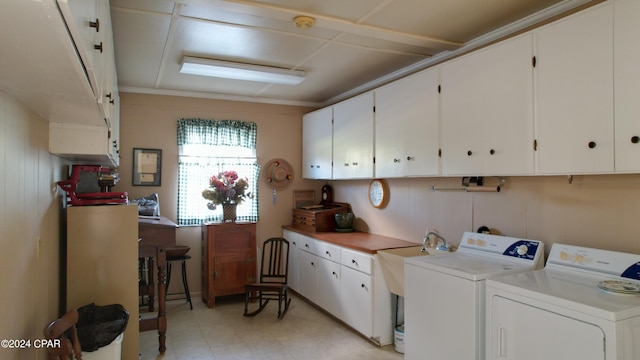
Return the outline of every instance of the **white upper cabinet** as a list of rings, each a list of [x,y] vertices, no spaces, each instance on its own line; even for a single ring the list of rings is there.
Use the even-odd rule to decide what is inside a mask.
[[[80,58],[92,91],[98,104],[104,115],[105,120],[109,123],[115,114],[113,105],[117,96],[117,86],[115,64],[115,58],[112,27],[110,15],[109,0],[57,0],[57,4],[63,17],[70,35],[75,45],[77,53]]]
[[[572,174],[605,173],[614,171],[614,116],[613,107],[614,99],[613,76],[613,7],[609,3],[602,6],[594,7],[548,25],[536,31],[536,94],[537,103],[536,130],[537,147],[536,156],[537,174]],[[629,46],[637,43],[637,38],[631,38]]]
[[[640,102],[638,96],[640,92],[640,46],[638,46],[638,40],[640,36],[640,1],[634,0],[617,0],[614,4],[614,73],[615,95],[615,171],[620,172],[636,172],[640,170]]]
[[[373,178],[373,147],[374,131],[373,92],[369,92],[333,105],[333,116],[334,120],[333,131],[333,179]]]
[[[410,76],[375,90],[375,176],[387,178],[396,177],[437,175],[439,171],[439,95],[438,91],[439,81],[439,68],[433,68]]]
[[[56,0],[68,32],[66,36],[73,42],[76,54],[80,61],[82,78],[87,82],[94,107],[95,117],[101,120],[96,124],[73,120],[69,121],[65,118],[50,119],[49,148],[50,152],[75,162],[90,162],[113,166],[119,165],[119,99],[109,2],[105,0]]]
[[[63,17],[69,32],[76,46],[76,50],[81,59],[95,97],[100,99],[102,91],[101,76],[102,62],[105,45],[103,40],[104,36],[106,22],[104,18],[100,20],[100,15],[104,15],[104,9],[98,0],[57,0],[57,4]]]
[[[328,107],[303,115],[302,158],[302,177],[310,179],[331,179],[332,175],[332,153],[333,131],[332,129],[333,111],[332,107]]]
[[[533,173],[533,67],[532,63],[533,51],[532,34],[525,34],[447,62],[442,65],[441,95],[442,103],[442,175],[516,175]]]
[[[640,70],[640,47],[636,45],[640,34],[640,0],[614,0],[599,4],[527,32],[459,57],[333,106],[333,179],[421,176],[464,176],[553,175],[640,172]],[[375,93],[375,116],[373,110],[374,97]]]

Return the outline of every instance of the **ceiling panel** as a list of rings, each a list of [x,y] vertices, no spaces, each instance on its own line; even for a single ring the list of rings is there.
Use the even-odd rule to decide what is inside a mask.
[[[269,11],[261,9],[257,12],[254,8],[244,5],[224,3],[216,7],[195,4],[183,5],[179,12],[181,16],[197,19],[209,20],[216,23],[251,27],[271,31],[277,31],[324,39],[330,39],[339,34],[338,30],[317,26],[310,29],[301,30],[296,27],[293,22],[294,15],[290,13],[279,10],[273,10]]]
[[[302,94],[309,93],[316,99],[329,99],[334,96],[366,83],[373,77],[377,78],[416,62],[422,57],[405,55],[400,58],[396,54],[380,53],[338,44],[333,44],[311,59],[306,66],[309,70],[307,79],[298,86]],[[335,62],[338,58],[341,66],[327,67],[327,63]]]
[[[112,9],[118,7],[124,9],[138,10],[146,12],[155,12],[159,13],[172,14],[175,4],[173,1],[157,0],[110,0],[109,2]]]
[[[293,68],[325,43],[323,40],[312,39],[280,32],[265,31],[239,26],[231,26],[208,22],[182,19],[175,22],[175,29],[168,51],[168,60],[174,63],[179,62],[183,55],[197,56],[215,59],[234,61],[286,68]]]
[[[172,18],[147,12],[143,13],[122,10],[118,8],[112,8],[112,19],[114,31],[114,37],[116,64],[119,86],[128,86],[150,88],[154,88],[162,66],[164,49]]]
[[[390,2],[383,10],[366,19],[365,23],[369,25],[391,29],[403,32],[435,37],[457,42],[466,42],[550,6],[561,2],[561,0],[519,0],[515,1],[501,0],[484,0],[480,1],[458,0],[403,0]]]
[[[347,1],[341,0],[324,0],[320,1],[316,0],[258,0],[256,1],[242,1],[243,3],[259,5],[285,9],[289,12],[297,12],[301,15],[313,15],[333,17],[355,21],[361,18],[385,3],[389,2],[389,0],[351,0]]]

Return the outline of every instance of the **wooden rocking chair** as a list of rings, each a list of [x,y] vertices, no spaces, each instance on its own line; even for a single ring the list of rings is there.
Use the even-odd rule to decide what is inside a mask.
[[[283,238],[270,238],[264,242],[260,267],[259,282],[245,285],[245,303],[244,316],[250,317],[254,316],[263,310],[271,299],[278,300],[278,318],[282,319],[288,310],[291,300],[288,296],[288,270],[289,242]],[[248,312],[249,302],[259,300],[259,308],[252,312]]]

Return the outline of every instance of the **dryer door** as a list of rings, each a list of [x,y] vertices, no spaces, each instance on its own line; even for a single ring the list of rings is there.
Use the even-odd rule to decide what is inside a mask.
[[[603,330],[598,326],[499,296],[492,296],[490,307],[491,316],[488,320],[487,351],[487,360],[530,360],[553,359],[605,360],[604,340],[605,336]]]

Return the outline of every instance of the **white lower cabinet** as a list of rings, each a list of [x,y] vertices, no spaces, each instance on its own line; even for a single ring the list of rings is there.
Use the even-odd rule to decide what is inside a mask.
[[[370,275],[350,268],[342,265],[342,280],[340,289],[342,302],[341,303],[343,311],[343,320],[358,331],[364,334],[369,334],[372,332],[373,322],[372,313],[373,293],[372,280]]]
[[[287,231],[285,230],[283,233],[283,237],[289,241],[288,269],[288,287],[296,291],[298,290],[299,278],[299,273],[297,270],[298,266],[299,252],[298,244],[299,246],[298,234],[293,232]]]
[[[317,288],[317,282],[318,284],[317,276],[318,262],[319,258],[315,255],[300,249],[299,254],[298,270],[298,287],[296,291],[303,296],[309,299],[317,299],[318,295]]]
[[[339,318],[344,318],[343,313],[341,310],[341,304],[340,300],[341,296],[341,273],[340,264],[323,258],[319,258],[317,271],[318,275],[318,290],[316,303],[321,307],[333,315]]]
[[[379,264],[375,255],[349,249],[288,230],[283,230],[283,237],[292,242],[289,264],[289,277],[297,279],[295,286],[292,282],[289,287],[379,345],[390,345],[393,339],[392,310],[391,294]]]

